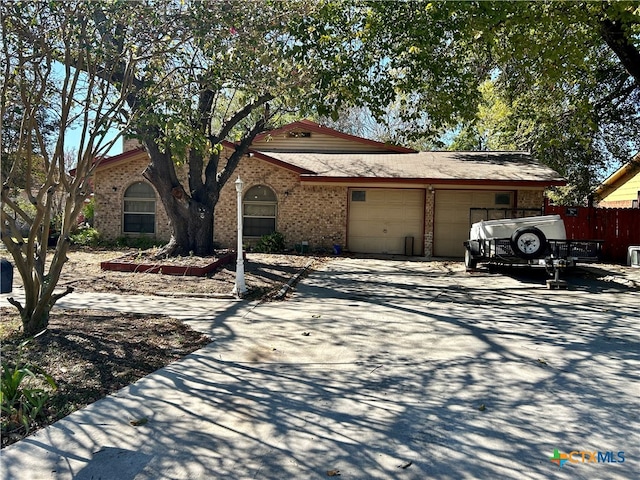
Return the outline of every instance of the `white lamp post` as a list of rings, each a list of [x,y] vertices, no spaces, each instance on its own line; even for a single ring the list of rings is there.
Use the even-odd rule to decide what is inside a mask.
[[[238,297],[242,297],[243,294],[246,293],[246,288],[244,274],[243,246],[242,242],[243,238],[243,227],[242,204],[242,199],[243,181],[238,177],[235,183],[237,194],[237,260],[235,285],[233,289],[232,293]]]

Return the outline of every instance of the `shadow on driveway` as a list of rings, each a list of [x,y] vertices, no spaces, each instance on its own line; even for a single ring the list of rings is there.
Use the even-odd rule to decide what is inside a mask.
[[[219,313],[209,321],[215,342],[118,393],[3,451],[6,478],[27,478],[26,471],[39,473],[28,478],[75,478],[105,447],[131,452],[131,478],[327,478],[327,471],[338,470],[343,478],[371,479],[550,478],[636,478],[634,459],[640,440],[640,335],[637,324],[640,299],[638,291],[590,283],[565,291],[549,291],[544,286],[502,275],[470,274],[448,264],[371,259],[341,259],[332,262],[300,283],[290,301],[268,303],[233,314]],[[560,468],[549,460],[554,451],[625,451],[625,463],[572,463]],[[131,427],[130,418],[149,418],[144,426]]]

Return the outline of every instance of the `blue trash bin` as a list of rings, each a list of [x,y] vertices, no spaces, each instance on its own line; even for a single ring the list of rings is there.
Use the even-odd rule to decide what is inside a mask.
[[[13,266],[8,260],[4,259],[0,259],[0,293],[10,293],[12,290],[13,270]]]

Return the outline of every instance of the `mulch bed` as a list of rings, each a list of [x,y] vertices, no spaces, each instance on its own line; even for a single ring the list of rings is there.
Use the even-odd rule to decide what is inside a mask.
[[[42,371],[52,376],[57,384],[57,389],[50,392],[51,397],[42,413],[30,427],[30,433],[112,393],[208,344],[211,340],[206,336],[191,329],[179,321],[165,317],[85,310],[68,310],[56,309],[52,311],[49,328],[42,334],[24,344],[25,339],[17,329],[21,324],[16,310],[2,307],[0,311],[2,320],[0,332],[1,350],[3,368],[17,364],[31,366],[34,371]],[[2,447],[21,439],[27,432],[24,425],[2,411]],[[50,389],[43,380],[29,386]]]

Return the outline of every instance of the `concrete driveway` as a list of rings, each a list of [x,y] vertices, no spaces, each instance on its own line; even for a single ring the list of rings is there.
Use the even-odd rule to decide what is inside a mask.
[[[340,477],[346,479],[456,479],[637,478],[640,455],[640,291],[609,283],[574,277],[570,291],[546,291],[543,279],[462,272],[461,265],[367,259],[339,259],[304,280],[291,300],[260,305],[235,303],[217,315],[198,314],[191,324],[216,338],[209,346],[111,396],[2,451],[2,478],[146,479],[247,478],[267,479]],[[134,428],[129,421],[145,417],[148,423]]]

